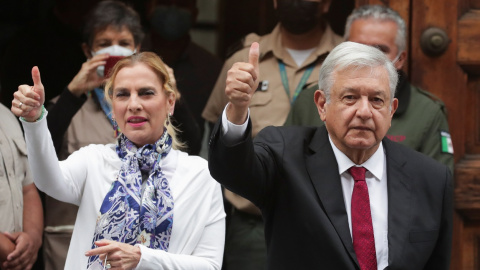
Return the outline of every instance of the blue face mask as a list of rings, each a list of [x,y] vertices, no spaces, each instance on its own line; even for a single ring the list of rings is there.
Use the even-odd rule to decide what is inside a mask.
[[[150,22],[152,27],[156,33],[166,40],[173,41],[178,39],[187,35],[192,23],[192,16],[190,12],[184,9],[179,8],[174,6],[157,6],[153,12]]]

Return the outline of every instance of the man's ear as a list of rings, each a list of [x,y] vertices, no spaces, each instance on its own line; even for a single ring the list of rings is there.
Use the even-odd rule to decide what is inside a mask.
[[[325,122],[326,120],[326,98],[323,90],[316,90],[314,94],[314,101],[316,105],[319,115],[321,120]]]
[[[394,64],[394,65],[397,70],[401,70],[402,69],[406,59],[407,55],[406,51],[403,51],[399,56],[395,63]]]
[[[82,43],[81,48],[82,46],[82,50],[87,59],[90,59],[94,56],[92,56],[90,47],[85,43]]]
[[[394,114],[398,107],[399,102],[400,101],[396,98],[395,97],[392,103],[390,115],[392,118]]]

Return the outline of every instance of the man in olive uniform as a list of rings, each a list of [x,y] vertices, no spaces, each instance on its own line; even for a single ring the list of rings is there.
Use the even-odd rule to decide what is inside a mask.
[[[430,93],[410,84],[406,75],[401,69],[406,59],[406,34],[405,23],[398,13],[386,7],[377,5],[366,5],[358,8],[348,17],[345,30],[345,39],[351,41],[373,46],[384,52],[394,64],[400,75],[395,96],[399,101],[399,106],[393,117],[391,127],[386,136],[392,140],[410,147],[429,156],[446,165],[453,171],[453,151],[446,114],[445,107],[442,101]],[[301,92],[291,110],[285,125],[324,125],[319,117],[313,100],[314,92],[319,88],[315,86]]]

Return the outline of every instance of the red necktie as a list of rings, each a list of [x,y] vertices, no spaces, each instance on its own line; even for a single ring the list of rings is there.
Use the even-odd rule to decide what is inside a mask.
[[[352,195],[351,206],[351,212],[353,244],[357,259],[362,270],[377,270],[377,265],[375,243],[372,222],[368,189],[365,179],[365,175],[366,169],[363,167],[356,167],[354,166],[349,169],[349,172],[355,180],[355,183]]]

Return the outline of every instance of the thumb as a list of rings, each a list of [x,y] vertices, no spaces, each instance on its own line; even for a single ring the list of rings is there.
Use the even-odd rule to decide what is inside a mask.
[[[3,233],[10,241],[15,242],[16,240],[16,235],[14,235],[8,232],[3,232]]]
[[[255,81],[258,77],[259,73],[259,45],[257,42],[253,42],[250,48],[249,55],[249,63],[254,67],[256,74]]]
[[[34,66],[32,69],[32,78],[34,85],[35,88],[37,88],[37,86],[42,86],[41,78],[40,76],[40,72],[37,66]]]
[[[42,83],[41,80],[39,68],[36,66],[35,65],[32,69],[31,73],[33,82],[33,90],[38,96],[35,97],[35,99],[38,99],[42,105],[44,102],[44,88]]]

